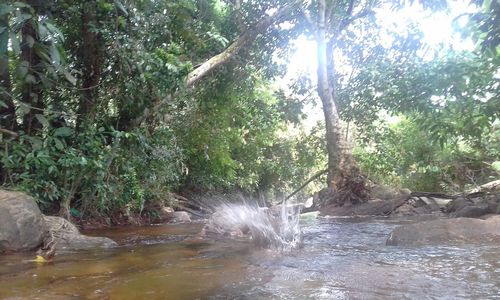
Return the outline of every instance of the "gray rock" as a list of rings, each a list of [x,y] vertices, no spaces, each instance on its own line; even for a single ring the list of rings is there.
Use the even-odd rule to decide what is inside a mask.
[[[410,196],[411,192],[409,189],[403,188],[405,189],[400,189],[388,186],[382,185],[375,185],[372,189],[370,194],[372,198],[384,200],[390,200],[397,199]]]
[[[320,214],[324,216],[326,215],[331,216],[383,216],[391,214],[397,207],[399,207],[405,203],[407,199],[404,198],[396,200],[383,200],[369,201],[365,203],[353,205],[349,205],[347,204],[343,206],[330,205],[320,209]]]
[[[56,252],[58,253],[77,250],[82,250],[100,248],[111,248],[117,246],[117,243],[110,239],[105,237],[95,237],[83,235],[81,234],[75,225],[63,218],[52,216],[45,216],[45,221],[48,225],[56,243]]]
[[[184,211],[176,211],[172,213],[172,218],[170,221],[170,222],[177,223],[182,223],[191,222],[191,219],[190,214]]]
[[[485,220],[466,218],[444,219],[428,221],[400,226],[393,230],[386,242],[387,245],[408,246],[437,245],[462,244],[465,243],[496,243],[500,242],[500,216],[494,216]]]
[[[463,208],[472,204],[473,203],[464,197],[459,197],[455,199],[454,199],[445,206],[444,211],[448,213],[458,211]]]
[[[453,214],[454,217],[456,217],[477,218],[490,213],[493,212],[487,207],[469,206],[465,206]]]
[[[0,190],[0,253],[5,252],[34,250],[41,245],[48,232],[48,228],[42,214],[33,198],[23,193],[10,191]]]

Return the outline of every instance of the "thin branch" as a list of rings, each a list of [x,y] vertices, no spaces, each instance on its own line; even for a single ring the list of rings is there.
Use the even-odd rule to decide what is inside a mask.
[[[355,15],[342,21],[339,27],[338,32],[339,33],[343,31],[346,28],[352,23],[356,20],[364,17],[370,15],[374,14],[374,11],[370,9],[363,9],[362,11]]]
[[[18,138],[19,136],[19,134],[13,131],[7,129],[1,128],[0,129],[0,133],[8,134],[9,135],[15,138]]]
[[[285,198],[284,201],[286,201],[292,197],[296,194],[311,182],[318,178],[322,175],[328,172],[328,169],[326,169],[320,171],[315,174],[304,183]]]
[[[311,16],[308,11],[303,8],[302,7],[301,12],[306,22],[306,24],[308,28],[311,32],[315,32],[316,30],[316,26],[311,17]]]
[[[57,111],[35,107],[23,102],[19,102],[19,105],[21,105],[33,110],[35,110],[43,112],[47,112],[61,115],[72,116],[78,116],[78,114],[74,113],[70,113],[59,111]]]
[[[337,0],[335,0],[327,7],[326,12],[326,16],[327,20],[331,20],[332,15],[335,11],[335,9],[334,9],[338,4]]]

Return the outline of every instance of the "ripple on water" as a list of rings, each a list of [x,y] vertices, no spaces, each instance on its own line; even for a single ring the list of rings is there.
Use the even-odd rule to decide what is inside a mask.
[[[110,232],[109,236],[114,237],[126,245],[109,251],[91,251],[56,257],[54,264],[38,265],[26,261],[32,257],[23,255],[0,256],[0,298],[31,299],[69,299],[73,298],[96,299],[275,299],[500,299],[500,247],[493,245],[473,245],[418,247],[385,247],[385,239],[398,222],[381,219],[353,219],[320,219],[303,225],[304,247],[283,253],[254,247],[250,243],[213,240],[201,240],[196,237],[201,227],[196,228],[182,225],[137,229],[130,231]]]

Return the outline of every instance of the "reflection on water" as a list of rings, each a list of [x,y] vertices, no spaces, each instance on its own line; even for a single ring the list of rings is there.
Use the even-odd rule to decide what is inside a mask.
[[[304,247],[284,253],[256,248],[250,243],[221,240],[198,239],[197,235],[203,224],[169,225],[136,228],[124,228],[90,233],[112,237],[123,246],[116,249],[85,252],[57,256],[53,264],[39,265],[28,261],[33,256],[19,255],[0,256],[0,299],[208,299],[409,299],[498,299],[500,292],[500,248],[490,245],[462,245],[458,247],[416,247],[412,248],[388,247],[384,245],[387,235],[398,223],[390,220],[320,219],[303,225]]]

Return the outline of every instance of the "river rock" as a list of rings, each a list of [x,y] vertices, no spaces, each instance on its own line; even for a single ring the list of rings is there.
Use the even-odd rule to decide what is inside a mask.
[[[48,232],[48,228],[46,224],[43,216],[34,199],[24,193],[0,190],[0,253],[4,252],[23,251],[32,250],[40,246]]]
[[[472,217],[477,218],[489,214],[496,214],[500,213],[500,194],[496,193],[491,194],[483,194],[475,195],[475,197],[469,197],[469,199],[463,197],[459,197],[450,202],[444,209],[447,212],[454,217]]]
[[[437,245],[460,244],[466,243],[489,242],[500,242],[500,216],[495,216],[484,220],[468,218],[443,219],[428,221],[400,226],[393,230],[386,242],[387,245],[408,246]]]
[[[383,216],[391,214],[396,208],[404,204],[407,200],[405,197],[400,199],[390,200],[371,200],[365,203],[357,204],[354,205],[347,203],[342,206],[334,205],[330,205],[320,209],[320,214],[324,216],[328,215],[329,216]]]
[[[52,216],[44,216],[45,221],[50,229],[50,232],[54,239],[57,253],[78,250],[82,250],[100,248],[111,248],[117,246],[117,243],[110,239],[105,237],[97,237],[82,235],[75,225],[63,218]]]
[[[391,200],[398,199],[410,196],[411,192],[409,189],[403,188],[405,189],[400,189],[384,185],[375,185],[371,190],[370,194],[372,198],[384,200]]]
[[[176,211],[172,213],[171,216],[170,222],[175,223],[186,223],[191,222],[191,218],[188,212],[182,211]]]

